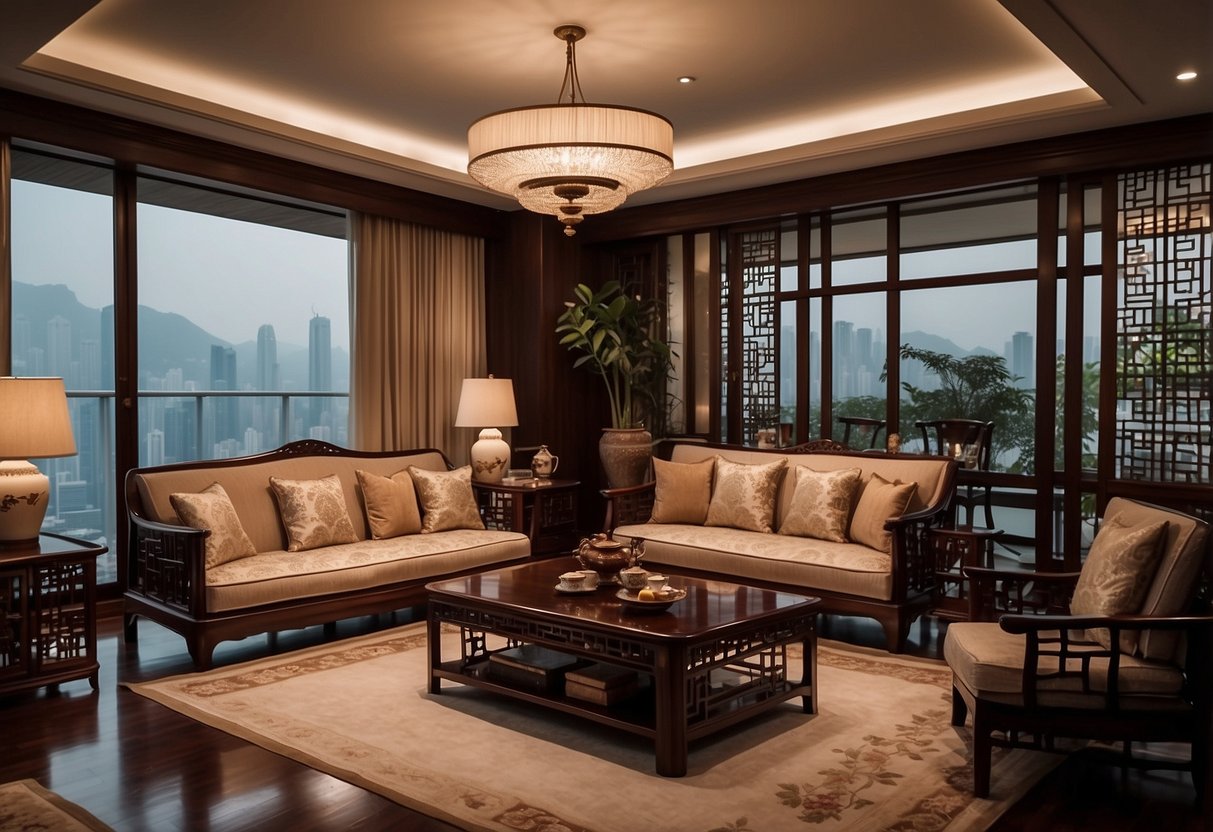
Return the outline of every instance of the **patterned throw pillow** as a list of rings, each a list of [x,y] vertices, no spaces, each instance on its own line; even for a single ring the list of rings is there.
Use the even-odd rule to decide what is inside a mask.
[[[317,480],[289,480],[270,476],[270,482],[277,499],[280,516],[288,536],[288,551],[297,552],[332,545],[356,542],[357,537],[349,515],[341,482],[338,476],[334,474]]]
[[[178,516],[185,525],[198,529],[209,529],[211,533],[205,542],[205,567],[210,568],[228,562],[256,554],[256,549],[243,527],[228,494],[219,482],[215,482],[199,493],[171,493],[169,500]]]
[[[1075,587],[1069,610],[1073,615],[1100,615],[1135,614],[1139,611],[1154,576],[1162,549],[1161,543],[1167,525],[1167,521],[1135,526],[1123,524],[1118,516],[1102,524],[1093,541]],[[1110,631],[1104,627],[1086,630],[1087,638],[1096,642],[1110,650]],[[1137,643],[1133,633],[1121,638],[1121,652],[1132,653]]]
[[[427,470],[411,465],[408,470],[414,481],[424,513],[421,530],[422,534],[446,530],[461,529],[484,529],[471,484],[471,466],[464,466],[448,472]]]
[[[850,539],[854,542],[863,544],[889,554],[892,548],[892,534],[884,528],[886,521],[904,514],[917,486],[915,482],[904,483],[890,482],[874,472],[861,491],[850,525]]]
[[[770,464],[748,464],[731,462],[718,455],[715,458],[715,482],[706,520],[707,526],[722,526],[767,533],[771,533],[777,491],[787,463],[786,457]]]
[[[788,510],[779,529],[780,534],[802,536],[844,543],[848,542],[847,533],[849,519],[861,481],[862,469],[854,468],[823,472],[816,471],[805,466],[796,466],[795,488]]]
[[[356,475],[363,494],[367,518],[373,539],[382,539],[421,532],[421,520],[413,480],[407,471],[396,472],[390,478],[361,470],[356,470]]]
[[[708,459],[695,463],[676,463],[654,458],[653,462],[655,474],[655,498],[650,522],[661,523],[679,523],[703,525],[707,516],[712,490],[712,481],[715,464],[715,459]]]

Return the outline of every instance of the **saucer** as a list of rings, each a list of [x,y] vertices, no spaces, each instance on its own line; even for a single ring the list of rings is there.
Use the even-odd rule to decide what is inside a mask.
[[[666,610],[673,604],[685,598],[687,594],[686,589],[677,589],[673,597],[650,600],[642,600],[635,594],[626,589],[621,589],[616,593],[616,597],[623,602],[626,609],[637,612],[658,612]]]
[[[598,587],[585,587],[577,589],[566,589],[557,584],[554,588],[558,594],[578,595],[589,594],[597,591]]]

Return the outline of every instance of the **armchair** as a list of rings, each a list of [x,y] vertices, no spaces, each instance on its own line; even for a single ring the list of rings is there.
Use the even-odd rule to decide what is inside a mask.
[[[989,796],[992,746],[1054,750],[1057,737],[1124,743],[1120,763],[1147,768],[1190,768],[1199,802],[1210,786],[1210,749],[1213,744],[1213,615],[1208,614],[1207,599],[1196,600],[1198,583],[1209,568],[1209,524],[1176,511],[1118,498],[1110,501],[1082,573],[1054,574],[969,567],[963,571],[971,580],[971,621],[949,625],[943,653],[953,673],[953,725],[961,727],[972,713],[975,796]],[[1177,762],[1133,756],[1133,742],[1172,742],[1191,744],[1190,760]],[[991,614],[1004,613],[992,624]]]

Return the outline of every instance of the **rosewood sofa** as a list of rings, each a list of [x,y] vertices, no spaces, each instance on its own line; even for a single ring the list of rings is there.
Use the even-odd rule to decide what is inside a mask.
[[[445,473],[452,467],[440,451],[428,449],[375,453],[346,450],[323,442],[304,440],[261,455],[134,469],[127,474],[126,491],[130,529],[124,609],[126,641],[137,639],[137,618],[146,617],[182,635],[197,668],[209,668],[215,645],[222,641],[424,604],[426,583],[437,578],[478,571],[525,559],[531,554],[527,536],[511,531],[462,528],[375,538],[367,515],[367,500],[357,471],[389,478],[411,467]],[[289,541],[270,477],[305,483],[334,475],[338,478],[354,541],[290,552]],[[218,482],[226,493],[251,546],[247,556],[208,566],[206,542],[212,531],[184,525],[171,495],[197,495]]]
[[[943,521],[955,490],[956,462],[946,457],[828,450],[759,449],[695,442],[671,442],[659,448],[655,461],[656,479],[641,486],[603,490],[608,501],[606,527],[618,540],[645,539],[646,566],[667,566],[677,574],[717,575],[820,597],[823,613],[871,617],[882,624],[890,652],[903,651],[910,624],[930,606],[936,572],[927,530]],[[654,508],[668,464],[708,466],[713,459],[756,466],[786,460],[777,482],[769,532],[737,527],[729,521],[654,522]],[[841,530],[834,540],[808,536],[790,519],[805,507],[794,499],[801,466],[828,478],[831,472],[859,469],[859,482],[848,506],[840,508]],[[863,491],[873,482],[888,484],[914,484],[908,502],[896,515],[879,517],[875,524],[888,534],[874,544],[872,533],[859,540],[850,525],[856,520]],[[697,499],[719,500],[721,465],[716,462],[710,491]],[[676,492],[683,504],[694,487],[670,479],[666,497]],[[730,499],[746,499],[746,494],[736,493]]]

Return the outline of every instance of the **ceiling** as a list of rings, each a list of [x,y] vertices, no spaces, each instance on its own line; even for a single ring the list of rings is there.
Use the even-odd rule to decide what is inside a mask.
[[[628,204],[660,202],[1046,136],[1213,111],[1213,0],[1170,0],[1164,5],[1126,0],[736,0],[357,0],[47,0],[7,3],[0,47],[0,85],[482,205],[513,209],[517,205],[476,185],[466,174],[466,129],[488,111],[556,101],[564,68],[564,46],[551,33],[561,23],[580,23],[589,33],[578,46],[579,75],[589,102],[641,107],[667,116],[675,127],[675,172],[663,185],[632,197]],[[1200,73],[1194,81],[1175,80],[1183,69]]]

